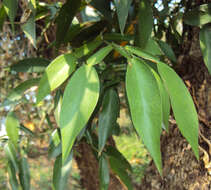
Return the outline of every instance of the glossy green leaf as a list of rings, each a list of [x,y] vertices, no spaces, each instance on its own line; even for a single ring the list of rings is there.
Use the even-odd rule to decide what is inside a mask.
[[[154,76],[150,69],[144,62],[136,58],[132,58],[128,66],[126,76],[126,88],[128,99],[130,109],[133,123],[136,130],[141,137],[143,141],[150,153],[160,173],[162,173],[162,168],[160,146],[160,139],[162,119],[162,104],[158,85]]]
[[[195,8],[192,10],[188,12],[184,15],[184,22],[189,25],[196,26],[202,26],[211,22],[211,3],[207,4],[204,4],[200,6]]]
[[[109,136],[111,135],[112,130],[116,123],[117,118],[119,115],[120,104],[119,103],[119,98],[117,92],[113,89],[112,88],[108,90],[105,93],[103,100],[102,107],[102,111],[100,112],[98,124],[99,127],[98,132],[98,138],[99,142],[98,147],[100,153],[103,149]]]
[[[121,168],[125,170],[127,170],[131,172],[132,172],[132,168],[130,164],[127,160],[122,154],[122,153],[118,151],[115,147],[109,145],[109,146],[106,147],[106,153],[109,157],[113,157],[119,161],[119,165],[121,165]]]
[[[159,63],[158,66],[158,70],[161,77],[166,87],[170,97],[172,107],[176,121],[180,130],[182,134],[187,140],[190,144],[197,158],[199,158],[198,145],[198,119],[196,110],[192,99],[185,85],[181,79],[176,73],[175,71],[165,64],[163,63]]]
[[[149,38],[146,44],[144,49],[143,49],[144,51],[149,53],[155,56],[159,56],[164,54],[163,53],[160,48],[160,47],[156,41],[154,39],[150,38]]]
[[[52,91],[61,85],[75,69],[76,65],[76,58],[71,54],[63,54],[54,59],[46,69],[40,81],[40,82],[37,95],[37,103],[38,103],[46,96]]]
[[[113,47],[110,45],[107,46],[103,48],[102,48],[90,57],[87,61],[87,65],[91,66],[95,65],[99,63],[112,51]]]
[[[94,68],[90,66],[84,65],[77,70],[71,78],[65,90],[61,109],[60,120],[59,119],[60,124],[62,141],[62,145],[63,163],[69,154],[75,140],[77,136],[80,132],[85,126],[91,115],[97,103],[99,94],[99,81],[98,76]]]
[[[16,0],[3,0],[3,4],[6,12],[10,20],[13,30],[14,32],[14,21],[16,16],[18,5],[18,1]]]
[[[121,33],[123,34],[124,33],[124,29],[126,24],[127,19],[130,6],[131,2],[131,0],[114,0],[114,3],[116,7],[118,19]]]
[[[163,52],[171,61],[176,62],[177,62],[176,56],[175,55],[170,45],[163,41],[159,40],[157,41],[160,47]]]
[[[96,39],[90,42],[85,44],[82,46],[78,48],[74,51],[74,55],[76,58],[80,58],[93,52],[96,48],[100,46],[103,42],[98,36]]]
[[[24,157],[23,156],[20,160],[19,165],[20,173],[19,171],[19,176],[21,187],[22,185],[22,190],[30,190],[30,173],[28,163],[26,158]]]
[[[19,122],[14,112],[9,112],[6,118],[6,128],[7,134],[9,138],[14,145],[16,148],[17,146],[17,145],[19,137]]]
[[[62,101],[63,99],[61,91],[58,98],[58,101],[55,108],[54,113],[57,124],[59,125],[59,120],[61,109]]]
[[[33,14],[31,14],[26,23],[21,26],[22,29],[25,34],[33,46],[36,48],[36,29],[35,18]]]
[[[9,181],[10,185],[12,190],[18,190],[19,189],[19,185],[16,177],[16,173],[15,169],[10,161],[8,163],[8,167]]]
[[[107,190],[109,185],[110,177],[108,162],[105,155],[103,153],[100,157],[99,162],[99,166],[100,182],[100,190]]]
[[[4,6],[1,6],[0,11],[0,31],[2,31],[2,28],[7,15],[5,10]]]
[[[58,156],[54,164],[53,175],[53,190],[63,190],[67,188],[67,185],[68,179],[70,175],[72,163],[73,157],[73,153],[70,153],[70,154],[64,164],[62,166],[62,155]]]
[[[38,72],[44,72],[44,71],[48,65],[49,65],[50,61],[46,59],[37,57],[38,58],[27,58],[19,61],[15,64],[13,64],[10,68],[11,71],[22,72],[27,72],[31,73]]]
[[[141,0],[139,4],[138,21],[138,27],[137,42],[137,46],[142,47],[140,48],[145,48],[146,45],[151,35],[153,26],[153,14],[151,6],[150,1],[146,0]]]
[[[204,61],[207,67],[210,74],[211,74],[211,26],[208,25],[203,27],[202,28],[200,31],[200,47],[203,55]]]
[[[132,182],[127,172],[128,171],[125,171],[118,159],[117,159],[113,157],[109,157],[109,161],[111,170],[117,175],[118,175],[122,182],[124,183],[128,190],[132,190],[133,188]]]
[[[6,145],[5,143],[4,150],[4,151],[8,160],[9,160],[17,173],[19,170],[17,157],[16,153],[17,155],[15,148],[13,144],[9,141]]]
[[[65,4],[62,7],[59,12],[59,14],[56,20],[57,25],[56,38],[56,45],[58,46],[63,42],[66,35],[70,26],[75,15],[79,9],[81,4],[81,0],[67,0]]]
[[[29,89],[34,86],[38,86],[40,79],[41,78],[36,78],[38,79],[30,79],[23,82],[12,90],[9,94],[8,93],[7,99],[11,101],[15,101],[21,99],[25,91]]]

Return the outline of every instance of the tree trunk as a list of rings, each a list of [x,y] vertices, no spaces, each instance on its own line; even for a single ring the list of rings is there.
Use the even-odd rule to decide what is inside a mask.
[[[190,146],[180,133],[173,119],[171,121],[169,133],[164,132],[161,138],[161,147],[163,163],[163,178],[159,175],[153,163],[152,162],[147,170],[140,189],[147,190],[211,190],[211,115],[211,77],[207,69],[204,64],[199,44],[199,28],[192,27],[188,27],[187,34],[183,41],[184,42],[181,48],[182,52],[178,59],[178,65],[176,69],[177,73],[182,77],[189,90],[192,95],[198,113],[199,123],[199,140],[200,160],[197,161]]]

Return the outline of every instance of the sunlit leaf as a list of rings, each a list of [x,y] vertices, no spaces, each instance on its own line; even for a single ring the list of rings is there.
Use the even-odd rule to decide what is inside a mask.
[[[199,126],[197,113],[192,99],[186,87],[181,79],[176,73],[175,71],[165,64],[163,63],[159,63],[158,66],[158,70],[161,77],[166,87],[170,97],[172,109],[173,109],[174,115],[179,128],[182,134],[187,140],[190,144],[197,158],[199,158],[198,145],[198,124]]]
[[[2,31],[2,29],[4,22],[6,18],[6,12],[4,6],[1,6],[0,11],[0,31]]]
[[[117,11],[118,19],[121,33],[122,33],[123,35],[125,26],[127,19],[129,10],[131,2],[131,0],[114,0],[114,3],[116,7]]]
[[[162,168],[160,146],[160,139],[162,119],[162,104],[158,85],[154,76],[149,67],[142,61],[136,58],[132,58],[128,66],[126,76],[126,88],[128,99],[130,109],[133,123],[136,130],[141,137],[143,141],[150,153],[160,173],[162,173]]]
[[[75,69],[76,65],[76,58],[71,54],[63,54],[53,60],[50,64],[46,69],[40,81],[40,82],[37,95],[37,103],[38,103],[46,96],[52,91],[62,84]]]
[[[117,118],[119,115],[120,104],[119,103],[119,98],[117,93],[114,89],[110,89],[106,91],[103,100],[102,107],[102,111],[100,112],[98,126],[99,124],[98,134],[99,142],[98,146],[99,150],[100,153],[102,151],[105,145],[108,138],[111,134],[112,130],[114,127],[116,123]]]
[[[200,31],[200,48],[201,48],[204,60],[205,63],[207,67],[210,74],[211,74],[211,26],[208,25],[203,27],[202,28]]]
[[[69,154],[75,140],[77,136],[80,132],[85,126],[95,107],[97,103],[99,94],[99,81],[97,73],[93,67],[84,65],[77,70],[71,78],[65,90],[61,109],[60,118],[59,122],[60,122],[61,133],[62,141],[62,145],[63,163]]]
[[[19,175],[20,183],[22,187],[23,190],[30,190],[30,173],[28,163],[26,158],[24,157],[23,156],[20,160],[19,165],[20,172]]]
[[[110,178],[109,169],[108,162],[105,155],[103,153],[100,157],[99,162],[99,166],[100,182],[100,190],[107,190],[109,185]]]

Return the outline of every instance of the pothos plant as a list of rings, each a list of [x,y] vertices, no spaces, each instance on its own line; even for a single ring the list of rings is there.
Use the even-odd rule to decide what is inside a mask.
[[[9,94],[3,105],[13,105],[11,109],[20,102],[21,98],[25,91],[33,86],[38,86],[36,97],[36,106],[42,106],[43,99],[53,91],[56,91],[53,110],[58,128],[53,131],[49,147],[49,155],[55,158],[53,174],[53,189],[64,189],[70,172],[72,160],[74,156],[74,145],[78,143],[84,138],[91,145],[99,163],[99,173],[101,189],[108,189],[109,181],[109,167],[124,182],[128,189],[133,189],[128,173],[131,169],[130,164],[116,148],[109,145],[108,140],[119,127],[117,121],[121,104],[117,88],[120,84],[124,83],[128,108],[130,112],[131,120],[136,131],[143,141],[161,175],[162,175],[162,161],[160,147],[160,137],[163,129],[168,131],[170,110],[171,107],[180,131],[190,144],[197,159],[199,158],[198,147],[198,122],[197,113],[190,94],[182,80],[171,67],[177,61],[176,56],[171,46],[180,43],[181,35],[176,23],[184,21],[188,24],[200,27],[200,43],[206,65],[211,71],[210,62],[210,4],[205,4],[183,15],[183,10],[174,15],[173,10],[185,5],[185,0],[175,4],[170,1],[164,4],[164,12],[155,7],[158,2],[143,0],[138,1],[126,0],[92,0],[91,2],[83,0],[68,0],[64,3],[47,3],[33,0],[27,1],[25,9],[19,10],[19,2],[15,0],[4,0],[0,10],[1,27],[8,15],[13,32],[20,29],[39,52],[39,44],[35,38],[44,38],[44,34],[50,26],[57,24],[56,39],[47,48],[55,47],[59,49],[62,45],[67,48],[65,53],[59,55],[54,59],[50,61],[41,57],[32,57],[21,60],[11,66],[10,71],[21,72],[42,73],[41,78],[33,78],[25,81],[12,90]],[[20,124],[14,112],[10,111],[7,116],[6,127],[8,138],[5,150],[8,160],[8,171],[12,189],[16,189],[20,186],[24,189],[30,189],[30,176],[24,150],[20,145],[19,130],[29,131]],[[92,7],[95,13],[94,20],[90,21],[84,16],[86,7]],[[36,34],[36,22],[45,21],[43,30],[40,34]],[[168,44],[165,35],[173,35],[175,44]],[[172,14],[167,20],[166,14]],[[171,10],[169,4],[174,4]],[[19,180],[15,177],[19,174]]]

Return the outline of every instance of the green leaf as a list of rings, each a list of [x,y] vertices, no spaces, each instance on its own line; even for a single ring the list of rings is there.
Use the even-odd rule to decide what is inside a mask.
[[[54,165],[53,174],[53,190],[63,190],[67,188],[67,185],[68,179],[70,175],[72,163],[73,157],[73,153],[71,152],[68,157],[63,166],[62,163],[62,155],[61,155],[57,157]]]
[[[99,162],[99,166],[100,182],[100,190],[107,190],[109,185],[110,178],[109,169],[108,162],[105,155],[103,153],[100,157]]]
[[[130,164],[127,160],[122,154],[122,153],[118,151],[119,150],[114,147],[109,145],[109,146],[106,147],[106,153],[109,157],[113,157],[119,161],[119,165],[121,165],[121,168],[125,170],[130,170],[128,171],[132,172],[132,168]]]
[[[8,95],[7,98],[7,100],[14,101],[20,100],[22,97],[25,91],[34,86],[38,86],[40,79],[41,78],[37,78],[35,79],[30,79],[23,82],[12,90]]]
[[[211,26],[209,25],[207,25],[203,27],[202,28],[200,31],[200,47],[203,55],[204,61],[207,67],[210,74],[211,74]]]
[[[163,52],[171,61],[176,62],[177,62],[176,56],[175,55],[170,45],[163,41],[159,40],[157,40],[158,43],[160,47]]]
[[[153,21],[153,14],[152,9],[150,3],[150,1],[146,0],[141,0],[139,4],[138,21],[138,29],[137,42],[137,46],[142,47],[140,48],[145,48],[145,47],[147,43],[149,38],[150,38],[152,31],[154,19]]]
[[[71,54],[63,54],[54,59],[46,69],[40,81],[40,82],[37,95],[37,103],[38,103],[46,96],[52,91],[61,85],[75,69],[76,65],[76,58]]]
[[[14,21],[16,16],[18,5],[18,1],[16,0],[3,0],[3,4],[6,12],[10,20],[12,26],[13,32],[14,30]]]
[[[15,64],[13,64],[10,68],[11,71],[22,72],[27,72],[31,73],[38,72],[43,72],[48,65],[49,65],[50,61],[46,59],[37,57],[38,58],[27,58],[19,61]]]
[[[124,170],[124,168],[122,168],[121,164],[118,159],[117,159],[113,157],[109,157],[109,160],[110,166],[113,172],[117,175],[118,175],[121,180],[126,186],[128,190],[132,190],[133,188],[133,186],[130,178],[127,172],[127,171]]]
[[[158,70],[161,77],[166,87],[170,97],[172,107],[176,121],[180,130],[182,134],[187,140],[190,144],[198,160],[199,157],[198,146],[198,119],[196,110],[190,94],[189,93],[186,87],[183,82],[173,69],[170,68],[170,67],[163,63],[159,63],[158,66]]]
[[[61,137],[59,129],[57,129],[53,131],[51,135],[49,146],[48,153],[48,155],[50,158],[55,157],[56,157],[62,153],[61,140],[60,141]]]
[[[4,6],[1,6],[0,11],[0,31],[2,31],[2,28],[4,24],[4,22],[6,18],[6,12]]]
[[[114,0],[114,3],[116,7],[118,19],[121,33],[122,34],[124,33],[124,29],[126,24],[127,19],[130,6],[131,2],[131,0]]]
[[[58,101],[55,108],[54,113],[57,124],[59,125],[59,120],[61,109],[62,101],[63,99],[62,94],[63,93],[59,92],[58,99]]]
[[[5,144],[4,149],[4,151],[8,160],[9,160],[17,173],[19,170],[17,157],[16,153],[17,155],[15,148],[13,144],[9,141],[9,142]]]
[[[113,47],[110,45],[107,46],[103,48],[102,48],[90,57],[87,61],[87,65],[91,66],[95,65],[99,63],[112,51]]]
[[[62,146],[63,162],[65,161],[70,151],[77,136],[80,132],[85,126],[91,115],[97,103],[99,95],[99,81],[97,73],[93,67],[84,65],[77,70],[71,78],[65,90],[61,110],[60,119],[60,123],[62,142]]]
[[[22,130],[24,132],[26,132],[24,133],[32,136],[35,136],[35,133],[34,133],[29,129],[23,125],[21,123],[20,125],[20,130]]]
[[[118,41],[116,42],[123,41],[129,41],[134,40],[134,35],[123,35],[119,33],[106,33],[103,37],[104,40],[111,41]]]
[[[204,4],[198,7],[197,7],[190,11],[186,13],[185,12],[184,18],[184,22],[189,25],[196,26],[202,26],[211,22],[211,3],[207,4]]]
[[[98,143],[99,152],[102,152],[103,149],[109,136],[111,135],[112,130],[114,127],[116,123],[117,118],[119,115],[120,104],[119,103],[119,98],[117,92],[113,89],[112,88],[108,90],[105,93],[104,98],[103,96],[102,111],[100,112],[99,119],[99,126],[98,135],[99,145]]]
[[[154,39],[150,38],[149,38],[146,44],[144,49],[142,49],[146,52],[150,53],[151,55],[158,56],[163,55],[163,53],[160,48],[158,44]]]
[[[34,47],[36,48],[36,29],[35,18],[33,14],[31,14],[26,23],[21,26],[22,29],[25,34]]]
[[[20,184],[21,184],[23,190],[30,190],[30,173],[28,163],[26,158],[24,157],[23,156],[20,160],[19,165],[20,172],[19,173]]]
[[[65,4],[62,7],[59,12],[59,14],[56,20],[57,25],[56,38],[56,43],[57,47],[62,43],[63,43],[65,37],[71,24],[73,19],[75,15],[78,11],[80,7],[81,3],[81,0],[67,0]]]
[[[19,189],[19,185],[16,177],[16,173],[15,169],[10,161],[8,163],[8,168],[9,180],[11,187],[12,190],[18,190]]]
[[[19,134],[19,122],[14,112],[9,112],[6,118],[6,128],[7,134],[9,138],[14,145],[16,148],[18,144]]]
[[[132,58],[127,68],[126,79],[126,88],[128,99],[130,109],[133,123],[138,133],[141,137],[143,141],[150,153],[160,173],[162,173],[162,168],[160,146],[160,139],[162,119],[162,104],[158,85],[154,76],[149,67],[142,61],[136,58]]]

